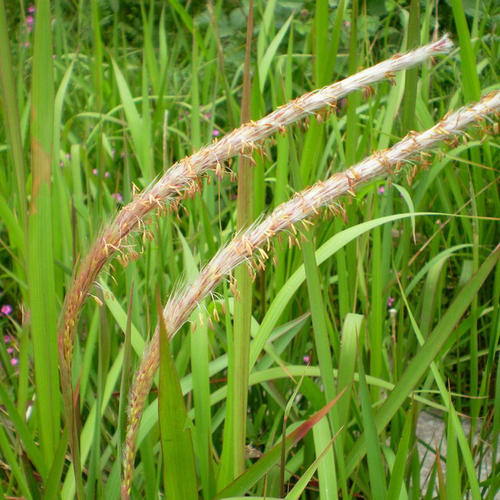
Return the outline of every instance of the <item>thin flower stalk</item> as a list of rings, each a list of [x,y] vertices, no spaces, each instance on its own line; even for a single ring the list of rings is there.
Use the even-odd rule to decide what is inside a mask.
[[[339,212],[339,206],[335,200],[346,194],[354,195],[358,187],[374,179],[398,173],[405,164],[415,164],[410,159],[434,146],[441,141],[453,138],[463,133],[463,129],[472,123],[478,124],[489,119],[488,115],[500,111],[500,90],[486,96],[477,104],[465,107],[452,114],[447,115],[433,127],[421,133],[412,132],[391,148],[377,152],[343,172],[336,173],[327,180],[318,182],[312,186],[294,195],[292,199],[278,206],[270,215],[238,235],[226,246],[219,251],[191,285],[183,287],[169,299],[163,311],[168,337],[172,338],[201,301],[210,294],[221,281],[231,275],[234,268],[244,262],[261,267],[268,254],[271,239],[279,233],[293,228],[294,224],[314,215],[323,207],[331,207],[334,214]],[[159,332],[157,328],[139,368],[131,391],[124,457],[124,472],[122,490],[122,498],[128,498],[132,478],[136,438],[142,413],[159,361]]]
[[[144,228],[146,216],[154,210],[163,210],[166,206],[175,207],[181,198],[200,189],[200,179],[209,171],[213,169],[218,176],[222,176],[227,168],[223,165],[235,155],[250,155],[256,149],[259,142],[278,131],[284,131],[287,126],[310,115],[325,107],[335,108],[336,102],[351,92],[362,89],[370,89],[369,85],[385,79],[392,79],[396,72],[412,67],[437,55],[448,53],[454,46],[446,35],[439,40],[404,54],[396,54],[391,58],[336,83],[308,93],[280,107],[265,117],[255,122],[251,121],[234,130],[226,136],[171,166],[160,179],[135,197],[133,201],[121,209],[113,221],[104,228],[81,263],[65,297],[60,320],[58,340],[62,378],[69,378],[75,331],[82,307],[97,276],[114,254],[120,253],[124,262],[138,255],[127,249],[127,237],[135,230]]]

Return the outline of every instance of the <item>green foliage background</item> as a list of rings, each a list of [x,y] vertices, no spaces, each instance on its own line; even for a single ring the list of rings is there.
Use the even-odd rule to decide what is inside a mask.
[[[478,129],[464,142],[448,145],[409,175],[370,185],[346,203],[346,219],[317,219],[302,248],[288,248],[286,238],[272,249],[275,262],[258,275],[252,290],[252,336],[271,335],[263,350],[253,351],[246,429],[247,444],[259,455],[282,443],[282,429],[294,429],[346,387],[339,404],[283,458],[271,461],[260,477],[250,466],[257,458],[247,458],[247,474],[231,487],[231,465],[222,448],[228,445],[227,376],[231,369],[234,301],[228,285],[220,286],[217,297],[206,302],[170,344],[192,431],[196,473],[180,480],[196,481],[202,498],[228,498],[246,494],[269,498],[288,493],[288,498],[417,498],[421,496],[493,498],[500,485],[499,464],[479,474],[487,453],[497,453],[500,428],[500,377],[498,368],[500,327],[500,271],[492,252],[499,242],[498,136]],[[0,316],[4,340],[0,346],[0,458],[0,497],[72,498],[79,483],[72,474],[57,374],[56,320],[75,265],[105,224],[133,195],[133,186],[143,190],[171,164],[236,127],[240,121],[248,2],[214,2],[212,16],[205,2],[39,1],[34,5],[2,0],[0,14],[6,27],[0,43],[2,76],[0,143],[0,305],[14,308]],[[431,39],[434,32],[449,32],[457,47],[452,54],[375,87],[374,96],[353,95],[339,103],[338,112],[321,123],[311,120],[264,144],[265,157],[255,156],[254,218],[291,197],[293,192],[396,142],[410,130],[425,130],[447,113],[499,87],[500,11],[497,3],[451,0],[437,3],[427,0],[408,2],[349,1],[255,1],[252,61],[251,117],[257,119],[282,103]],[[118,498],[127,382],[157,322],[156,292],[163,304],[182,279],[189,279],[233,236],[236,226],[236,183],[226,175],[221,181],[211,174],[200,195],[183,201],[179,212],[146,220],[154,240],[133,240],[140,257],[124,268],[115,260],[100,277],[79,323],[72,384],[79,387],[82,461],[80,497]],[[168,492],[163,469],[155,385],[142,423],[132,498],[155,498]],[[421,410],[435,411],[446,422],[447,457],[437,457],[427,485],[422,485],[414,424]],[[122,361],[127,331],[133,348],[130,361]],[[457,415],[470,421],[470,433],[466,434]],[[410,212],[431,212],[439,215],[401,216]],[[428,453],[436,455],[435,443],[428,443]],[[407,376],[417,381],[404,387]]]

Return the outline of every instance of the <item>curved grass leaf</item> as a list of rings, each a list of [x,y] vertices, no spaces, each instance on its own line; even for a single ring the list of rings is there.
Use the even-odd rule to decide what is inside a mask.
[[[158,415],[163,461],[163,479],[165,496],[172,500],[198,500],[197,480],[191,428],[187,414],[176,368],[171,354],[169,341],[165,327],[160,303],[158,302],[160,333],[160,363],[158,409]]]
[[[230,496],[243,495],[274,466],[279,463],[282,451],[282,444],[281,442],[276,445],[229,485],[217,494],[215,499],[224,499]],[[342,393],[310,417],[296,429],[288,434],[285,439],[286,448],[289,449],[301,441],[313,426],[327,414],[343,394]]]
[[[375,423],[378,434],[382,431],[423,376],[431,363],[437,356],[465,312],[473,301],[482,285],[497,263],[500,256],[500,244],[495,249],[483,263],[476,273],[453,301],[422,347],[407,368],[385,402],[375,416]],[[347,473],[351,474],[362,458],[366,453],[366,447],[362,438],[354,446],[349,455],[346,463]]]
[[[253,367],[272,331],[275,327],[281,315],[299,287],[305,281],[305,267],[302,265],[293,273],[279,292],[277,293],[266,314],[255,337],[250,349],[250,367]],[[383,217],[365,222],[349,228],[335,235],[322,245],[315,253],[317,264],[318,266],[335,254],[338,250],[368,231],[383,224],[410,217],[416,217],[435,214],[422,212],[411,214],[399,214]]]

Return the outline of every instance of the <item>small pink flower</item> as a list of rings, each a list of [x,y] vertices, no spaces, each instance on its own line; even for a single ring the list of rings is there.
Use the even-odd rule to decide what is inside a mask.
[[[104,175],[105,178],[109,178],[110,177],[110,173],[106,171]]]
[[[387,306],[391,308],[395,301],[395,298],[391,297],[389,297],[387,302]]]
[[[68,160],[71,159],[71,155],[72,154],[68,153],[67,152],[66,157]]]
[[[92,170],[93,174],[97,176],[98,174],[98,169],[95,168]]]
[[[378,189],[378,193],[380,194],[384,194],[385,192],[385,186],[380,186]]]
[[[12,338],[8,335],[4,335],[4,342],[6,343],[10,343],[11,339]]]
[[[18,358],[11,358],[10,362],[12,366],[16,366],[20,363],[19,362]]]
[[[14,348],[12,347],[8,347],[7,349],[7,353],[9,354],[13,354],[14,352]]]
[[[305,355],[304,357],[303,355],[303,362],[308,365],[310,364],[311,360],[310,356],[309,355]]]
[[[24,43],[24,47],[27,48],[31,47],[30,46],[30,42],[28,41],[27,41]]]
[[[34,17],[32,15],[28,15],[26,18],[26,22],[30,28],[31,27],[32,27],[34,23]]]
[[[2,315],[9,315],[12,313],[13,309],[11,305],[6,304],[1,307],[0,311]]]
[[[35,6],[31,5],[32,6],[29,6],[27,10],[29,11],[27,12],[31,14],[35,13]]]
[[[216,129],[215,128],[212,132],[212,136],[214,137],[218,137],[220,135],[220,131]]]
[[[205,114],[205,118],[208,120],[212,119],[211,118],[211,112],[210,114],[209,112]]]
[[[59,163],[60,168],[61,167],[64,167],[64,161],[61,160]]]
[[[114,193],[111,195],[118,203],[122,203],[123,202],[123,198],[121,194],[119,193]]]

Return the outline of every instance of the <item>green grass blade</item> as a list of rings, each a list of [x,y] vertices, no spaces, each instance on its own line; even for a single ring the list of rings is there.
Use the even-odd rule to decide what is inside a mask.
[[[201,50],[206,57],[207,55],[207,50],[204,43],[202,38],[199,33],[195,31],[193,19],[188,12],[182,5],[178,0],[168,0],[168,2],[177,13],[181,19],[186,28],[192,33],[196,40]]]
[[[233,416],[232,460],[234,465],[233,472],[233,478],[243,473],[245,468],[246,421],[248,389],[250,333],[252,312],[252,280],[245,266],[241,266],[235,270],[235,275],[239,297],[235,304],[234,324],[233,335],[234,371],[232,408]],[[241,157],[239,162],[238,175],[237,216],[236,229],[241,230],[252,223],[254,215],[254,173],[253,168],[248,159]],[[253,0],[250,0],[248,9],[247,30],[244,70],[241,123],[247,122],[251,116],[251,86],[250,57],[252,44],[253,24]]]
[[[61,436],[58,448],[56,452],[54,461],[51,465],[51,469],[48,476],[47,485],[44,494],[44,499],[54,499],[59,498],[61,478],[66,457],[66,451],[68,444],[68,429],[66,428]]]
[[[332,439],[319,455],[317,457],[295,484],[294,486],[285,497],[286,500],[298,500],[304,491],[307,487],[315,472],[318,468],[322,461],[324,457],[329,451],[334,440],[334,437]]]
[[[0,385],[0,400],[16,430],[17,434],[21,440],[26,453],[35,466],[36,470],[40,473],[43,478],[47,477],[48,469],[47,465],[44,461],[40,450],[36,445],[32,438],[30,429],[18,413],[18,411],[10,399],[3,385]]]
[[[276,52],[280,45],[288,30],[290,25],[293,18],[293,13],[281,27],[277,34],[273,39],[268,45],[266,50],[263,56],[259,61],[259,65],[258,69],[260,90],[262,94],[267,80],[267,77],[271,63],[275,58]]]
[[[14,167],[18,199],[17,200],[17,205],[19,209],[19,216],[21,221],[25,221],[27,211],[25,182],[26,184],[26,177],[24,168],[23,147],[21,133],[21,126],[18,105],[18,101],[15,84],[11,53],[11,49],[9,41],[7,17],[5,9],[4,0],[0,0],[0,63],[2,67],[0,74],[0,79],[2,102],[2,113],[6,127],[7,136]]]
[[[210,393],[209,350],[208,320],[207,315],[204,311],[206,304],[202,304],[191,316],[192,324],[190,335],[191,361],[191,375],[194,406],[194,418],[195,422],[193,440],[201,484],[204,498],[210,499],[215,495],[215,490],[213,454],[211,440],[212,421],[211,416]],[[187,281],[194,281],[198,273],[198,265],[186,241],[180,233],[183,250],[184,267],[187,271]]]
[[[462,426],[452,402],[451,397],[441,374],[434,361],[430,363],[431,371],[439,390],[444,403],[449,413],[450,425],[452,425],[453,438],[457,437],[462,451],[463,459],[471,487],[472,497],[479,500],[480,496],[479,487],[473,459],[472,452],[468,443]],[[410,320],[420,345],[424,345],[424,337],[415,320],[412,312],[405,296],[402,293]],[[440,272],[441,269],[437,263],[433,268],[438,267],[437,272]],[[438,467],[439,480],[442,480],[440,471]],[[451,447],[455,446],[452,442]],[[451,453],[454,452],[452,447]],[[440,465],[438,460],[437,465]],[[444,493],[444,488],[441,488]]]
[[[0,195],[0,217],[7,230],[9,237],[10,249],[17,252],[20,257],[25,257],[25,233],[22,227],[11,208],[4,197]]]
[[[481,93],[479,80],[477,70],[476,60],[472,46],[471,39],[463,7],[461,0],[450,0],[459,41],[463,79],[464,96],[467,101],[475,101],[479,99]]]
[[[338,489],[334,454],[333,450],[330,446],[333,441],[331,434],[330,427],[327,420],[322,420],[313,427],[313,432],[314,442],[317,460],[321,459],[318,466],[318,472],[320,500],[334,500],[338,498]]]
[[[150,130],[145,123],[145,117],[141,117],[135,105],[130,89],[120,68],[116,62],[112,59],[112,63],[115,76],[130,131],[132,142],[142,173],[144,185],[146,185],[151,181],[153,176],[151,152],[151,145]]]
[[[290,277],[281,290],[277,293],[264,318],[255,337],[251,347],[250,360],[250,367],[253,367],[256,361],[276,324],[287,305],[299,287],[305,281],[305,273],[304,266],[300,266]],[[322,245],[316,252],[316,260],[318,265],[320,265],[348,243],[354,240],[361,235],[380,225],[413,216],[417,217],[423,215],[432,215],[429,213],[417,213],[415,214],[399,214],[383,217],[362,223],[338,233]]]
[[[310,307],[313,326],[313,332],[315,347],[318,358],[324,392],[327,400],[333,399],[337,393],[331,374],[333,370],[332,354],[326,320],[326,308],[324,303],[320,281],[320,275],[315,255],[315,250],[311,232],[308,240],[302,241],[302,252]],[[326,475],[324,466],[320,466],[320,493],[322,498],[327,498],[334,490],[336,496],[337,486],[336,470],[334,465]],[[322,424],[321,428],[314,431],[317,452],[325,447],[326,443],[332,438],[332,434],[337,432],[339,428],[333,411],[329,418],[332,423],[331,430],[327,423]],[[321,148],[321,136],[318,140],[315,148],[313,145],[313,134],[310,143],[312,147],[304,152],[301,161],[303,166],[313,161],[314,150]],[[301,169],[294,160],[292,166],[292,174],[294,178],[294,185],[297,192],[303,188],[303,182],[301,176]],[[327,457],[328,464],[333,465],[333,453]]]
[[[52,463],[59,442],[60,406],[56,326],[57,322],[55,270],[54,265],[51,186],[53,135],[54,97],[52,70],[52,53],[50,4],[48,0],[41,0],[37,5],[37,22],[35,27],[32,86],[31,137],[31,150],[32,187],[29,226],[29,237],[28,278],[30,302],[31,322],[37,393],[36,403],[42,453],[47,464]]]
[[[462,316],[475,298],[478,291],[500,258],[500,245],[487,258],[466,286],[459,293],[432,332],[424,345],[413,359],[403,374],[396,386],[375,416],[375,422],[378,433],[386,426],[424,374],[430,364],[439,353]],[[352,472],[366,452],[362,440],[355,444],[348,457],[346,464],[348,475]]]
[[[370,489],[374,499],[383,499],[387,498],[387,490],[386,486],[384,464],[378,438],[373,411],[362,361],[358,363],[359,371],[359,387],[362,418],[363,422],[366,452],[368,463],[368,469],[370,481]]]
[[[211,441],[210,437],[212,424],[211,417],[209,374],[209,368],[208,364],[209,358],[208,330],[207,319],[202,313],[194,313],[198,319],[196,327],[191,332],[191,359],[196,361],[192,365],[193,392],[195,416],[195,443],[197,451],[198,466],[200,471],[200,477],[204,499],[211,499],[215,493],[214,468]]]
[[[217,494],[216,499],[221,499],[236,495],[243,495],[279,461],[282,453],[282,444],[281,442],[276,445],[256,462],[240,476],[229,485]],[[330,402],[309,418],[297,428],[291,432],[286,437],[286,448],[289,449],[302,440],[312,427],[328,413],[342,395],[341,393],[337,398]]]
[[[15,479],[19,485],[20,490],[24,496],[28,499],[33,498],[26,479],[24,474],[12,449],[4,429],[0,426],[0,449],[2,453],[3,458],[6,462],[10,466],[12,475]]]
[[[350,408],[355,375],[356,360],[363,328],[364,317],[359,314],[349,313],[345,318],[342,330],[338,369],[337,388],[337,392],[345,391],[345,396],[339,401],[334,410],[337,416],[338,436],[334,444],[334,447],[339,468],[339,482],[343,491],[347,491],[347,477],[345,473],[345,446],[350,416]]]
[[[169,342],[161,313],[161,307],[159,307],[160,329],[160,366],[159,383],[158,414],[163,460],[163,480],[165,496],[173,500],[198,500],[198,492],[195,463],[190,423],[189,423],[175,364],[172,358]]]
[[[410,411],[406,416],[404,425],[393,466],[392,467],[389,484],[387,492],[387,498],[401,498],[402,492],[404,488],[404,477],[411,436],[413,429],[414,415],[415,411]]]
[[[454,423],[451,415],[448,419],[446,442],[447,446],[446,453],[446,495],[448,499],[457,498],[464,498],[460,490],[460,470],[459,461]]]
[[[406,71],[406,79],[405,92],[403,106],[403,133],[407,133],[414,129],[415,113],[415,104],[417,92],[418,74],[419,68],[412,68]],[[410,7],[410,12],[408,24],[408,49],[413,49],[418,46],[420,39],[420,35],[419,30],[421,25],[420,18],[420,4],[419,0],[411,0]]]

